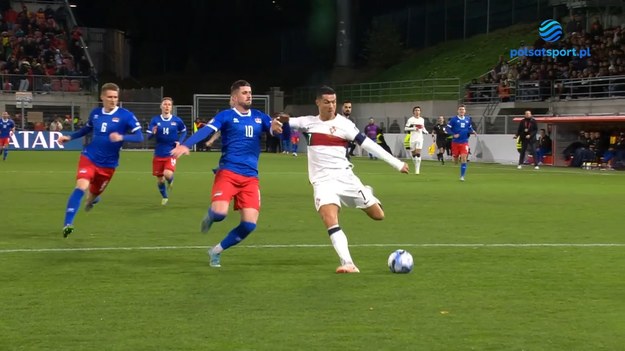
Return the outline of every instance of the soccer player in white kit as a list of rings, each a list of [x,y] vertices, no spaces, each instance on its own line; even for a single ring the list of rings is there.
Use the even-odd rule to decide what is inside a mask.
[[[402,173],[408,173],[409,169],[407,164],[383,150],[376,142],[367,137],[359,131],[355,124],[340,114],[336,114],[336,93],[331,87],[323,86],[317,91],[316,102],[319,112],[318,116],[306,116],[288,119],[291,128],[300,129],[308,135],[308,167],[309,179],[313,187],[315,207],[328,231],[332,244],[340,259],[340,266],[336,269],[336,273],[358,273],[359,269],[355,266],[349,251],[347,237],[340,227],[338,217],[341,206],[353,207],[361,209],[371,218],[375,220],[383,220],[384,214],[380,202],[374,195],[371,188],[364,185],[352,170],[353,165],[347,159],[345,149],[349,142],[353,141],[360,145],[364,150],[383,160]],[[272,128],[276,125],[283,125],[277,118],[273,123]],[[283,122],[288,122],[280,117]]]
[[[410,133],[410,148],[412,156],[415,166],[415,174],[420,174],[421,156],[421,152],[423,145],[424,138],[423,135],[425,134],[429,134],[425,127],[425,121],[421,115],[421,108],[417,106],[413,108],[413,116],[408,119],[405,126],[405,131]]]

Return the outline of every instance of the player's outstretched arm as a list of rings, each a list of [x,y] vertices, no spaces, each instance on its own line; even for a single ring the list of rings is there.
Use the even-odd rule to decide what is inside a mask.
[[[70,141],[71,139],[72,141],[71,136],[65,135],[61,135],[57,140],[57,142],[59,145],[63,145],[64,143]]]
[[[62,138],[66,141],[77,139],[82,137],[86,135],[91,132],[93,128],[89,125],[86,125],[82,127],[82,128],[75,132],[70,135],[69,134],[69,139],[64,139],[66,138],[61,137],[57,140],[60,144]]]
[[[207,138],[216,131],[215,127],[210,125],[206,125],[200,129],[185,141],[181,144],[177,145],[170,153],[173,157],[179,157],[183,155],[188,155],[192,147],[197,143]]]
[[[365,150],[378,158],[383,160],[396,169],[403,173],[408,173],[408,165],[404,162],[398,159],[386,151],[380,146],[372,140],[361,133],[359,133],[354,140],[357,143]]]
[[[181,144],[184,145],[189,149],[193,147],[196,144],[212,135],[213,133],[217,131],[217,129],[209,124],[205,126],[200,129],[185,141]]]

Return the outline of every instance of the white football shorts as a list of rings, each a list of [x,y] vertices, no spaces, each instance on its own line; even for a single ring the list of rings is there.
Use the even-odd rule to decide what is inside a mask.
[[[335,204],[340,207],[343,205],[347,207],[362,209],[367,208],[375,204],[381,203],[374,195],[370,187],[365,187],[357,176],[351,172],[345,173],[338,179],[330,179],[317,182],[313,184],[315,207],[317,212],[321,206],[329,204]]]
[[[410,149],[413,150],[418,149],[422,149],[423,147],[423,139],[417,139],[415,140],[410,142]]]

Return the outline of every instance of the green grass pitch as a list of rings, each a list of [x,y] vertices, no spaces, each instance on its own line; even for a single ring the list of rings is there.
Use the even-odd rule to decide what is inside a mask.
[[[122,152],[121,165],[99,204],[88,214],[81,209],[76,218],[76,231],[65,240],[61,232],[66,200],[73,188],[78,156],[76,152],[10,152],[8,160],[0,165],[0,350],[548,350],[623,350],[625,343],[625,245],[623,213],[624,173],[552,168],[518,170],[513,166],[469,164],[466,183],[459,182],[458,166],[424,162],[420,175],[400,174],[381,161],[355,159],[355,171],[383,202],[387,219],[376,223],[354,208],[341,211],[341,222],[361,274],[335,275],[338,260],[313,205],[312,190],[307,180],[305,156],[261,154],[262,211],[257,229],[246,241],[222,254],[222,269],[209,268],[205,248],[218,242],[238,221],[238,213],[232,211],[224,222],[215,224],[208,234],[199,234],[199,224],[207,208],[218,153],[195,153],[180,160],[168,206],[161,206],[148,152]],[[390,273],[385,263],[389,254],[400,247],[411,252],[415,260],[414,272],[404,275]]]

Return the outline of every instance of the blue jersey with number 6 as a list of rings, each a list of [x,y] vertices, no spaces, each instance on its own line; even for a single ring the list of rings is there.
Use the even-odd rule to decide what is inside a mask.
[[[219,169],[226,169],[244,176],[258,177],[258,163],[260,152],[261,137],[264,132],[270,131],[271,123],[271,118],[263,112],[253,109],[249,110],[246,114],[242,114],[233,108],[219,113],[208,123],[206,127],[221,131],[222,145],[222,154],[219,164]]]
[[[95,108],[90,114],[86,127],[90,128],[93,134],[92,141],[83,149],[82,153],[96,165],[100,167],[113,168],[118,167],[119,157],[119,152],[124,142],[112,142],[109,138],[111,133],[116,132],[122,135],[133,133],[142,127],[132,112],[122,108],[117,107],[110,112],[106,113],[103,108]]]

